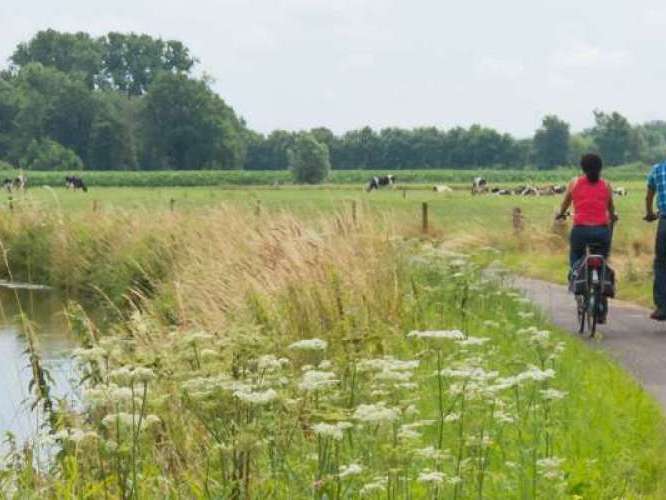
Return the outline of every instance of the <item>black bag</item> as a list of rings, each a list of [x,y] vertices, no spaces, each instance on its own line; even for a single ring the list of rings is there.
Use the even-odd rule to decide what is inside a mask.
[[[569,291],[576,295],[581,295],[585,294],[587,288],[587,284],[585,268],[585,260],[584,258],[575,264],[569,275]],[[615,286],[615,272],[610,266],[606,265],[602,278],[602,294],[607,297],[614,298],[616,293]]]

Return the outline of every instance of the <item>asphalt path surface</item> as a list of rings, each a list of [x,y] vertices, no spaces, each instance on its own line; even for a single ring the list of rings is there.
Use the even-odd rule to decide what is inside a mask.
[[[660,323],[649,319],[650,310],[623,301],[611,300],[607,324],[598,326],[597,330],[602,335],[597,339],[586,340],[592,344],[605,349],[639,380],[643,387],[657,399],[666,410],[666,323]],[[514,286],[525,293],[556,325],[578,335],[575,299],[568,291],[566,287],[538,280],[523,278],[515,278]]]

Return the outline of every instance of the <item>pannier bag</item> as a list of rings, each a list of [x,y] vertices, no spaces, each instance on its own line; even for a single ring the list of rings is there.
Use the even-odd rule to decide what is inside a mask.
[[[584,295],[587,286],[585,270],[585,259],[583,259],[575,265],[573,270],[569,274],[569,291],[576,295]],[[615,272],[610,266],[606,265],[602,278],[602,294],[607,297],[614,298],[615,296]]]

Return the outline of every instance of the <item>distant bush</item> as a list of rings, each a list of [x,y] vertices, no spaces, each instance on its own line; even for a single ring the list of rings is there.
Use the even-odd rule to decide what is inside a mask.
[[[298,135],[293,146],[288,149],[289,168],[296,182],[311,184],[318,184],[324,181],[328,177],[330,169],[330,161],[328,148],[325,144],[318,142],[312,134],[307,133],[303,133]]]
[[[45,139],[41,140],[33,140],[28,147],[23,157],[20,162],[21,166],[29,170],[61,171],[66,170],[83,170],[84,166],[82,161],[75,152],[50,139]]]
[[[7,162],[0,160],[0,171],[12,170],[16,169],[14,168],[16,167]]]

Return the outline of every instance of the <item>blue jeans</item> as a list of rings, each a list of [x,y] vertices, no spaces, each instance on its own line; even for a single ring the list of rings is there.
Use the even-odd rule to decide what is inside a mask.
[[[666,218],[659,218],[655,248],[654,273],[654,277],[653,296],[656,307],[662,312],[666,312]]]
[[[608,226],[574,226],[571,232],[570,239],[570,267],[573,268],[576,263],[586,255],[586,246],[592,246],[592,252],[602,255],[607,258],[610,250],[610,231]],[[666,254],[664,263],[664,269],[666,269]],[[664,249],[666,252],[666,240],[664,243]]]

